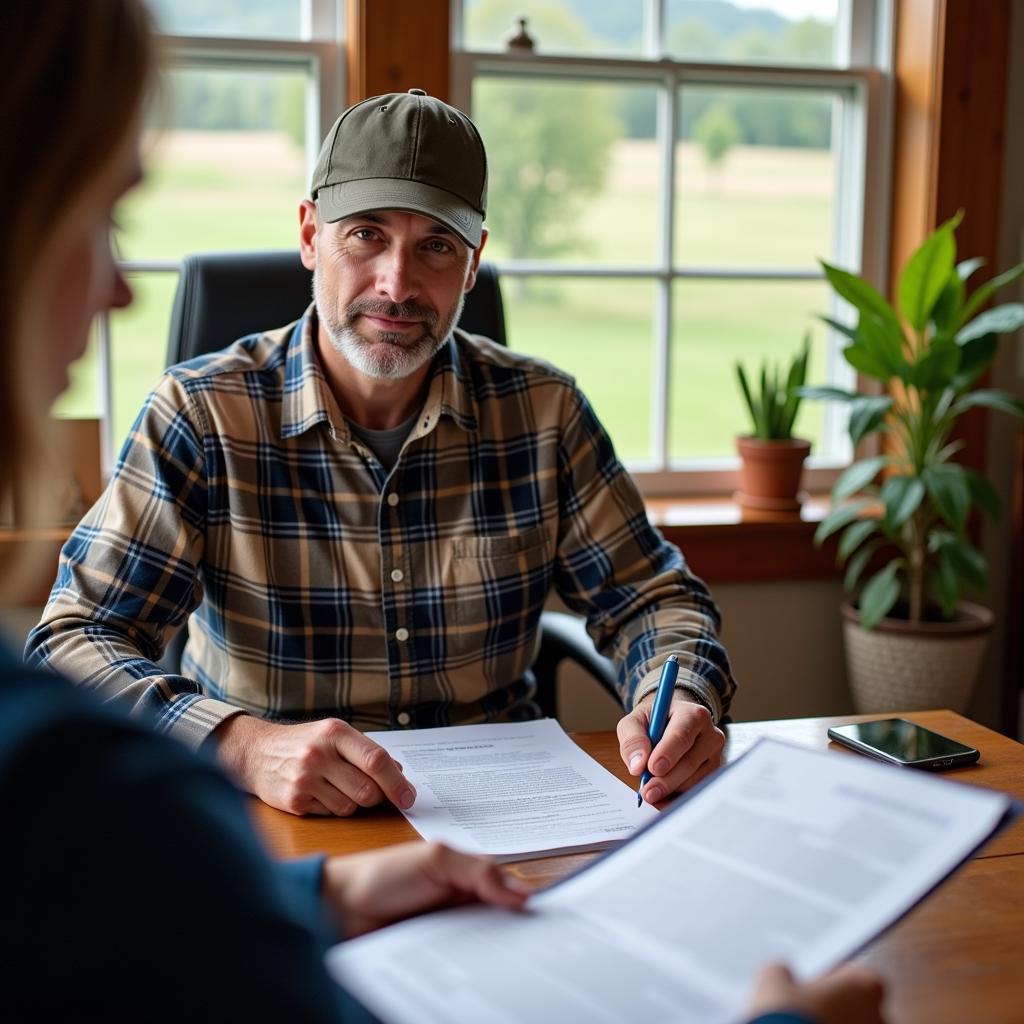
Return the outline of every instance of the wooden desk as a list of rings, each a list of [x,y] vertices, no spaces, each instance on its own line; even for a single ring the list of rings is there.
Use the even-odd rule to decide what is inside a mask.
[[[990,843],[929,898],[859,956],[883,975],[889,986],[887,1007],[892,1024],[964,1024],[1023,1024],[1024,1013],[1024,823],[1018,822]],[[258,827],[275,853],[287,857],[322,851],[339,855],[416,838],[416,833],[396,810],[376,809],[347,820],[292,817],[253,800],[253,810]],[[948,779],[1005,790],[1024,800],[1024,747],[951,711],[926,711],[901,715],[981,750],[980,764],[946,774]],[[849,716],[737,724],[729,727],[726,759],[735,759],[761,737],[772,736],[810,747],[831,747],[844,755],[857,756],[827,741],[828,726],[880,716]],[[529,885],[542,886],[563,876],[595,855],[579,854],[511,864],[508,869]],[[574,735],[579,745],[625,782],[631,781],[620,761],[615,735],[607,732]]]

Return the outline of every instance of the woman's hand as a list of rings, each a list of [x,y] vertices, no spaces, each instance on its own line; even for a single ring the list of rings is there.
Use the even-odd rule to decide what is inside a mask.
[[[521,909],[527,894],[517,881],[506,875],[488,858],[458,852],[438,843],[412,842],[379,850],[329,859],[325,864],[323,888],[325,900],[340,918],[347,937],[354,937],[398,920],[440,907],[475,902],[481,902],[511,909]]]
[[[760,971],[748,1009],[751,1017],[766,1013],[790,1011],[807,1015],[820,1024],[885,1024],[881,1009],[884,988],[878,976],[863,967],[847,964],[811,982],[797,984],[787,966],[771,963]]]

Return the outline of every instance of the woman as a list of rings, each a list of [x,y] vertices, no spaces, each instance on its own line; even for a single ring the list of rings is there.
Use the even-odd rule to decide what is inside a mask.
[[[207,1018],[355,1021],[364,1015],[336,989],[322,968],[323,945],[331,939],[331,917],[343,918],[351,935],[445,902],[479,899],[516,909],[524,899],[489,861],[420,843],[360,856],[274,866],[263,856],[235,791],[212,763],[126,719],[62,680],[29,671],[10,652],[0,649],[0,802],[8,821],[0,859],[8,891],[1,934],[5,1019],[68,1017],[163,1019]],[[154,44],[147,15],[139,0],[7,0],[0,10],[0,54],[4,75],[0,106],[6,138],[0,157],[0,191],[10,211],[0,225],[0,423],[9,453],[0,467],[0,499],[24,512],[44,435],[45,412],[68,383],[68,366],[83,353],[95,314],[129,304],[132,293],[110,254],[110,232],[117,201],[140,178],[139,145],[142,104],[151,83]],[[755,1004],[760,1012],[787,1008],[829,1023],[878,1020],[879,988],[871,975],[849,970],[807,986],[796,986],[783,968],[772,968],[761,980]]]

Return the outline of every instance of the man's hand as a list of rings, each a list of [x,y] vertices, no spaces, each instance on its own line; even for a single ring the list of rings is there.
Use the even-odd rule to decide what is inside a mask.
[[[215,732],[220,760],[238,784],[270,805],[294,814],[350,816],[360,807],[371,807],[387,799],[403,810],[411,807],[416,797],[415,790],[402,773],[401,768],[384,749],[338,718],[296,725],[271,723],[240,713],[226,720]]]
[[[657,803],[671,794],[690,788],[719,766],[725,739],[724,734],[714,724],[708,710],[677,691],[670,707],[668,720],[662,739],[652,751],[647,734],[656,691],[649,694],[627,715],[618,722],[617,731],[622,759],[633,776],[641,776],[646,768],[653,776],[644,789],[643,796],[648,803]]]
[[[340,918],[347,937],[353,937],[430,909],[469,902],[483,902],[513,909],[520,909],[527,896],[515,880],[503,874],[489,858],[457,852],[439,843],[412,842],[379,850],[328,859],[324,869],[324,898]]]
[[[884,1024],[881,1006],[884,988],[879,978],[865,968],[849,964],[809,983],[797,984],[787,968],[780,964],[770,964],[760,971],[748,1010],[751,1016],[766,1013],[788,1011],[800,1013],[810,1017],[820,1024]]]

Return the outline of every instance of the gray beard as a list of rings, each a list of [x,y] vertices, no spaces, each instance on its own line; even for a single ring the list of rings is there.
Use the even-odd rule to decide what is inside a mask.
[[[368,377],[385,380],[398,380],[410,376],[431,360],[443,345],[462,311],[464,294],[449,315],[443,319],[432,310],[409,303],[390,303],[359,299],[347,306],[343,315],[337,314],[325,291],[323,280],[316,267],[313,274],[313,292],[319,320],[332,346],[353,367]],[[356,320],[363,314],[423,319],[423,334],[418,338],[410,341],[405,334],[375,330],[373,339],[363,336],[355,327]]]

